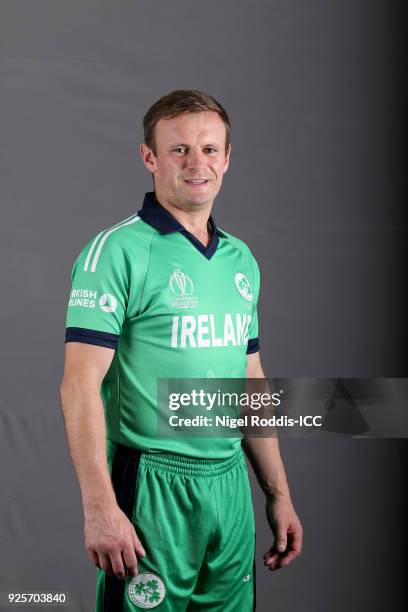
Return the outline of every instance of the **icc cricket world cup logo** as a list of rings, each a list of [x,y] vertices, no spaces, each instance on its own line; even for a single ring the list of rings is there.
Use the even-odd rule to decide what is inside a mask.
[[[190,296],[193,292],[193,283],[190,277],[184,273],[180,268],[175,268],[170,278],[170,287],[172,291],[176,296],[181,297]]]
[[[178,268],[174,268],[169,280],[169,287],[174,297],[172,298],[170,302],[173,307],[177,309],[189,309],[194,308],[198,305],[198,300],[196,296],[193,296],[194,286],[190,277],[177,267]]]

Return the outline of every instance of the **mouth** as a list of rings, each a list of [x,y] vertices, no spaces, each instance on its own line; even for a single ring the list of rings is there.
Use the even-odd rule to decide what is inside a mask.
[[[184,182],[188,184],[188,185],[197,186],[205,185],[209,181],[206,179],[200,179],[196,178],[198,179],[184,179]]]

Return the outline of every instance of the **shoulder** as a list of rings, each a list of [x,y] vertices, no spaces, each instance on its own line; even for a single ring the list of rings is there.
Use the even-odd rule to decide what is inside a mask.
[[[131,258],[148,256],[150,248],[150,244],[156,232],[156,230],[147,224],[139,217],[138,212],[112,225],[97,232],[85,245],[82,249],[76,261],[76,265],[80,264],[85,272],[88,271],[94,272],[100,263],[107,260],[112,264],[115,259],[117,263]]]
[[[256,259],[251,250],[249,246],[242,240],[236,236],[228,232],[223,229],[219,228],[222,233],[227,237],[228,243],[236,249],[241,252],[242,256],[248,258],[253,264],[257,265]]]
[[[260,270],[256,259],[248,245],[242,240],[223,229],[219,228],[220,230],[226,237],[228,244],[238,251],[240,256],[243,267],[248,269],[250,273],[250,278],[254,283],[255,290],[257,294],[259,293],[260,281]]]

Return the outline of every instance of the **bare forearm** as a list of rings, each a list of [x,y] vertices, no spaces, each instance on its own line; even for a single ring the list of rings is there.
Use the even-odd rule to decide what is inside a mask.
[[[290,494],[283,463],[280,454],[278,438],[276,433],[276,436],[267,438],[246,438],[243,442],[243,447],[253,468],[262,489],[267,497],[285,497],[290,499]],[[254,379],[265,379],[265,390],[271,394],[259,357],[259,353],[248,357],[247,372],[246,371],[247,378]]]
[[[106,431],[103,404],[98,390],[81,385],[79,381],[70,381],[61,383],[61,404],[64,417],[69,448],[79,483],[85,513],[108,507],[116,503],[115,495],[113,490],[107,465],[106,452]]]
[[[290,493],[287,481],[284,466],[281,457],[279,447],[278,438],[274,437],[272,438],[248,438],[243,441],[243,446],[256,475],[261,488],[268,497],[285,497],[290,498]]]

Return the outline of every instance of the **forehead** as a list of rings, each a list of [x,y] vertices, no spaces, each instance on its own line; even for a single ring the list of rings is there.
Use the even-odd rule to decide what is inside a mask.
[[[201,112],[188,112],[173,118],[160,119],[155,127],[155,135],[156,143],[165,142],[173,142],[177,143],[181,142],[185,144],[196,141],[217,142],[221,144],[225,144],[226,130],[225,125],[217,112],[213,111],[205,111]]]

